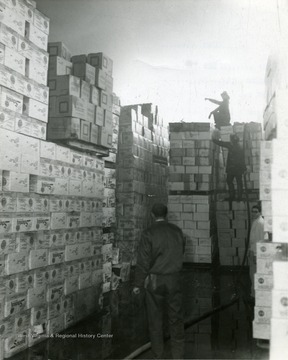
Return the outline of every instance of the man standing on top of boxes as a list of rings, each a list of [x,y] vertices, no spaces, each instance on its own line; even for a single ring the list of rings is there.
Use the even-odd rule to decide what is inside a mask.
[[[233,181],[236,177],[237,189],[237,196],[236,201],[242,201],[243,185],[242,176],[246,170],[244,152],[239,142],[239,137],[235,134],[230,134],[230,142],[227,142],[216,139],[218,131],[214,131],[212,141],[219,146],[224,147],[228,149],[228,155],[226,168],[226,172],[227,176],[226,181],[228,186],[229,194],[229,200],[231,201],[235,199],[235,190]]]
[[[211,112],[210,113],[208,118],[210,119],[211,115],[213,115],[214,116],[215,126],[218,130],[222,126],[226,126],[230,125],[230,119],[229,102],[230,98],[227,92],[225,91],[221,93],[222,101],[220,101],[213,99],[209,98],[205,98],[205,100],[207,100],[215,104],[219,105],[218,107]]]
[[[148,317],[149,329],[152,351],[155,359],[163,359],[164,344],[163,335],[163,314],[165,305],[167,305],[170,328],[172,359],[183,359],[184,353],[184,329],[182,303],[181,272],[183,262],[185,242],[181,229],[176,226],[165,221],[167,213],[167,207],[160,203],[154,205],[152,209],[152,216],[155,221],[153,225],[142,233],[141,239],[138,250],[137,261],[135,276],[135,284],[133,290],[134,295],[140,295],[140,289],[145,286],[146,292],[146,304]]]

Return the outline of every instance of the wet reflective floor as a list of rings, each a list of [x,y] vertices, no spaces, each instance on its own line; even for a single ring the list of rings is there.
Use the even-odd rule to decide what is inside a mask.
[[[194,267],[186,265],[183,271],[183,286],[185,317],[185,359],[269,359],[269,350],[260,348],[256,344],[256,340],[252,336],[253,306],[248,302],[249,284],[248,270],[217,269],[209,267]],[[141,347],[149,342],[145,309],[143,296],[135,298],[131,295],[132,283],[122,283],[117,290],[104,294],[103,309],[101,313],[92,314],[89,318],[59,334],[54,336],[21,353],[10,358],[12,360],[85,360],[108,359],[124,359]],[[171,359],[168,326],[164,326],[166,333],[165,351],[163,359]],[[137,359],[153,359],[150,349],[138,354]]]

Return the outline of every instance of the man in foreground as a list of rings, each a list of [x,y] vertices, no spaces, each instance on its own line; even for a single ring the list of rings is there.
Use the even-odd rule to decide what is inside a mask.
[[[137,262],[135,274],[135,284],[132,292],[136,295],[140,294],[140,289],[145,287],[146,295],[146,303],[152,351],[155,359],[162,359],[164,347],[163,330],[163,316],[165,305],[167,309],[170,328],[172,358],[177,359],[183,359],[184,353],[184,329],[182,305],[181,272],[183,261],[183,256],[185,245],[184,237],[181,229],[174,225],[166,222],[167,208],[164,204],[154,204],[152,211],[152,216],[154,220],[154,224],[149,228],[143,231],[138,249]]]

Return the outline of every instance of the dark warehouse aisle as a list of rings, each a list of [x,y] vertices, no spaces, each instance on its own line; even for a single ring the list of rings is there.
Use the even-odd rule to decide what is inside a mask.
[[[186,266],[183,271],[183,284],[185,319],[185,359],[259,359],[264,360],[269,359],[269,351],[256,346],[256,340],[252,338],[252,324],[253,310],[246,301],[247,295],[246,291],[249,287],[248,272],[244,271],[219,270],[212,268]],[[149,341],[143,299],[139,298],[135,299],[131,295],[131,283],[122,283],[118,289],[105,294],[103,301],[103,309],[101,314],[94,314],[84,321],[69,329],[9,359],[12,360],[85,360],[108,359],[123,359]],[[164,359],[171,359],[168,333],[166,341]],[[152,359],[150,349],[138,355],[137,359]]]

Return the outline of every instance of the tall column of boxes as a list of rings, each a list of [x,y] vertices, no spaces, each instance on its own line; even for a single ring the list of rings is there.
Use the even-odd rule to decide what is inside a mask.
[[[232,202],[232,206],[226,201],[218,201],[216,205],[217,211],[216,215],[217,221],[217,229],[219,253],[219,260],[221,265],[226,266],[238,266],[242,265],[243,260],[245,253],[245,248],[248,236],[248,215],[246,202]],[[248,195],[250,209],[255,205],[259,199],[259,185],[260,163],[260,150],[262,135],[261,124],[255,123],[245,123],[247,124],[234,123],[234,126],[221,127],[220,134],[222,141],[230,142],[230,135],[235,134],[239,137],[240,143],[243,147],[247,172],[246,175],[246,182],[243,178],[243,186],[247,185],[243,192],[243,199]],[[228,149],[222,147],[221,151],[225,167],[227,161]],[[225,184],[226,192],[218,194],[218,198],[227,197],[227,184]],[[235,189],[237,190],[237,185],[234,180]]]
[[[150,224],[150,213],[152,204],[157,201],[167,202],[167,160],[162,163],[156,163],[153,158],[153,131],[151,130],[153,123],[163,129],[156,115],[148,117],[143,114],[145,106],[137,105],[122,107],[119,122],[119,140],[117,168],[117,241],[120,251],[120,262],[135,263],[136,257],[136,249],[141,231]],[[161,140],[167,152],[168,139],[166,137],[164,129],[165,143]],[[165,159],[165,151],[162,155],[162,159]]]
[[[265,309],[255,310],[253,329],[253,338],[270,339],[270,359],[284,359],[288,356],[286,343],[288,326],[287,305],[288,294],[287,287],[287,265],[288,261],[287,246],[287,213],[286,209],[288,201],[287,158],[285,150],[288,138],[287,123],[287,81],[286,77],[287,71],[287,56],[286,47],[283,46],[284,51],[276,56],[272,55],[268,60],[265,77],[266,107],[264,111],[263,120],[265,139],[261,144],[260,165],[260,194],[264,219],[264,229],[271,233],[272,243],[257,244],[257,273],[255,278],[256,298],[257,303],[257,288],[266,284],[265,298],[270,300]],[[262,329],[258,319],[262,318]],[[267,252],[262,250],[269,247]]]
[[[113,101],[113,83],[112,72],[113,64],[112,60],[102,53],[97,53],[71,56],[69,49],[61,42],[48,43],[49,59],[49,81],[50,95],[49,112],[48,135],[48,140],[80,140],[90,144],[99,145],[109,148],[112,146],[112,129],[113,117],[112,113]]]
[[[180,227],[183,231],[186,239],[185,262],[204,263],[211,263],[217,251],[216,234],[215,202],[214,195],[219,175],[219,152],[211,139],[212,130],[209,123],[170,123],[170,157],[169,178],[168,219]]]
[[[277,90],[273,100],[273,106],[277,127],[277,137],[271,141],[271,189],[272,229],[272,243],[275,247],[279,243],[277,256],[272,266],[273,272],[273,287],[271,292],[272,302],[271,325],[271,345],[270,349],[271,353],[271,359],[284,359],[287,355],[287,350],[285,345],[287,341],[288,318],[287,305],[288,294],[287,285],[287,274],[288,254],[287,249],[288,243],[287,228],[288,220],[286,208],[288,203],[288,191],[287,158],[285,150],[287,144],[288,135],[287,126],[287,90],[282,88]]]
[[[28,289],[34,286],[34,264],[38,262],[34,257],[34,252],[30,253],[34,244],[35,236],[28,232],[36,229],[36,224],[40,226],[41,216],[44,224],[47,220],[46,214],[43,209],[40,217],[38,208],[34,210],[34,200],[41,206],[37,199],[29,193],[30,174],[37,174],[39,170],[39,151],[40,139],[46,139],[46,129],[48,117],[48,97],[47,76],[48,60],[47,45],[49,30],[49,19],[36,9],[36,3],[32,1],[25,1],[18,0],[1,2],[0,7],[1,16],[0,29],[0,68],[1,156],[0,160],[1,166],[1,228],[0,235],[1,239],[0,262],[1,321],[2,329],[0,337],[1,356],[10,357],[14,354],[26,348],[29,344],[29,338],[28,334],[31,328],[32,310],[28,305]],[[48,260],[47,254],[42,255]]]

